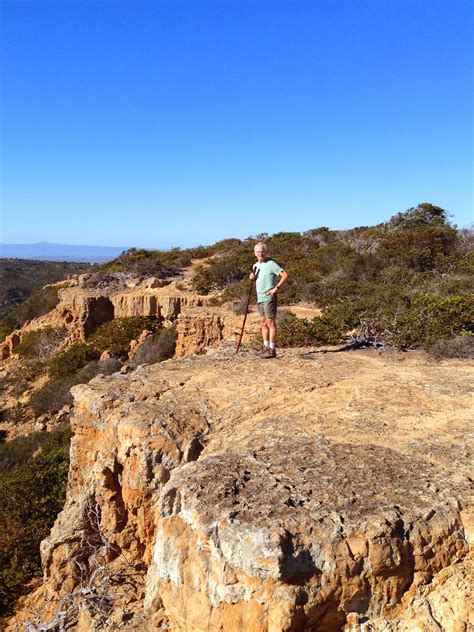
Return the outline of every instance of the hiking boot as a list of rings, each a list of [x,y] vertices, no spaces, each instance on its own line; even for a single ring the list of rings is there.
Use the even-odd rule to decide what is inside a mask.
[[[271,349],[269,348],[265,350],[265,354],[263,356],[264,359],[276,358],[276,349]]]
[[[262,349],[257,352],[257,355],[262,357],[266,357],[268,353],[269,349],[270,348],[263,347]]]

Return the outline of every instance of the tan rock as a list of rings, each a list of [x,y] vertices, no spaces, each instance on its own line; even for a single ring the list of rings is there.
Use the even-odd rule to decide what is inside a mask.
[[[20,330],[16,330],[6,337],[1,347],[1,360],[5,360],[15,353],[15,349],[21,341],[22,331]]]
[[[133,356],[143,343],[151,334],[151,332],[147,330],[143,330],[137,340],[133,340],[131,341],[128,355],[129,359]]]
[[[149,277],[142,282],[142,287],[152,289],[164,287],[170,284],[170,281],[166,279],[163,279],[155,277]]]
[[[79,289],[80,288],[85,288],[86,286],[87,281],[91,278],[92,274],[90,273],[86,273],[78,275],[77,281]]]
[[[448,361],[432,364],[421,354],[379,354],[367,351],[324,355],[312,350],[281,350],[273,364],[258,359],[248,348],[235,357],[235,345],[227,345],[207,356],[185,357],[74,387],[75,407],[68,500],[49,537],[42,544],[44,583],[9,627],[12,631],[35,607],[46,621],[58,615],[62,600],[74,594],[82,613],[77,629],[97,629],[99,615],[90,594],[101,594],[113,606],[104,629],[152,630],[163,627],[177,631],[236,631],[408,632],[431,630],[458,632],[473,626],[469,585],[473,567],[468,544],[470,518],[468,432],[472,406],[468,395],[473,362]]]

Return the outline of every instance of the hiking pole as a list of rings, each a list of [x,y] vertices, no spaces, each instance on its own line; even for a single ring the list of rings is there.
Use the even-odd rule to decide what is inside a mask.
[[[257,272],[254,280],[251,280],[248,294],[245,312],[244,318],[240,335],[236,351],[236,355],[239,351],[244,331],[244,329],[248,313],[249,307],[252,291],[253,286],[253,282],[258,276],[258,270]],[[255,265],[253,268],[253,272],[255,275]]]

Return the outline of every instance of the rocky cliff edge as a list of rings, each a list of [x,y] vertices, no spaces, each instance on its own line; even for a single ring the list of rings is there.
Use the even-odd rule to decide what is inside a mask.
[[[471,405],[472,364],[452,360],[435,364],[420,353],[380,355],[374,352],[326,353],[314,350],[283,350],[275,361],[259,360],[251,350],[235,356],[235,345],[224,346],[204,356],[189,356],[92,381],[74,388],[75,406],[68,497],[49,538],[41,544],[45,580],[7,630],[147,630],[251,632],[340,631],[412,632],[423,631],[469,632],[474,624],[469,595],[472,566],[469,548],[474,523],[469,497],[471,474],[468,434]]]

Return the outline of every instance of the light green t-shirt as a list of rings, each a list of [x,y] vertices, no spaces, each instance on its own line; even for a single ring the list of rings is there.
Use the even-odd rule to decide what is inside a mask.
[[[256,281],[257,299],[258,304],[269,300],[273,297],[266,295],[266,292],[276,286],[279,277],[283,271],[283,269],[278,263],[271,259],[267,259],[261,263],[257,262],[254,266],[255,273],[258,271],[258,276]]]

